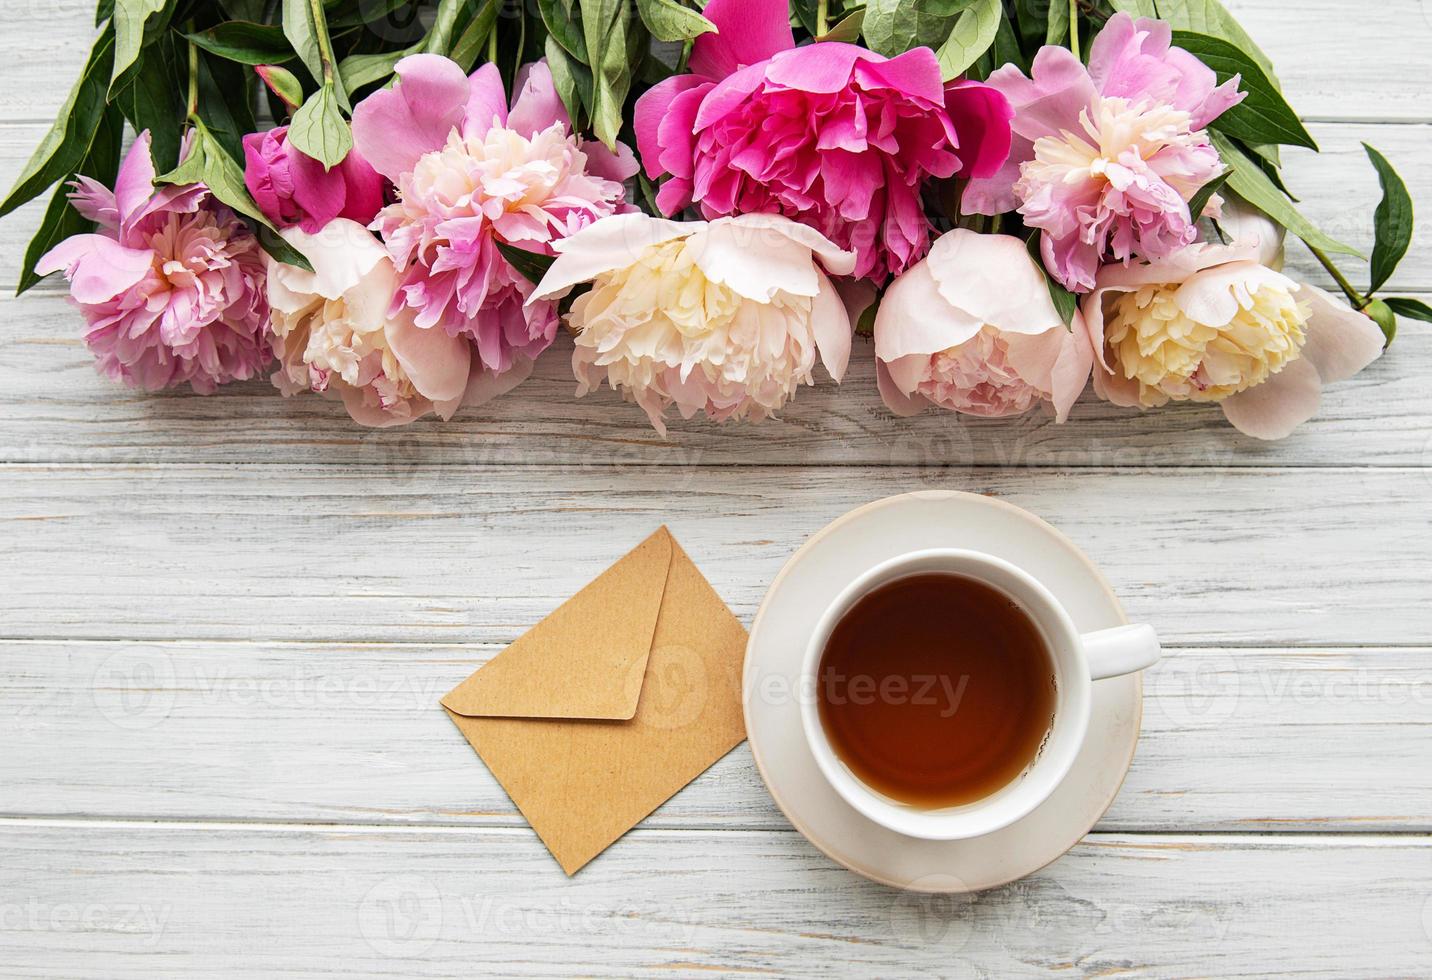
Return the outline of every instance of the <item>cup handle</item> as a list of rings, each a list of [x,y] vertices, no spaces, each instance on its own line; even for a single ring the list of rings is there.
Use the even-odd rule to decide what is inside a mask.
[[[1080,638],[1093,680],[1109,678],[1141,670],[1151,666],[1161,658],[1160,644],[1153,628],[1145,624],[1131,624],[1084,634]]]

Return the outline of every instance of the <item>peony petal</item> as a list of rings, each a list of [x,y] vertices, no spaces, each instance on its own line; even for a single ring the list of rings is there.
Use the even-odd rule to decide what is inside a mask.
[[[414,387],[424,396],[436,402],[444,402],[462,397],[467,388],[471,363],[470,343],[462,336],[450,336],[442,329],[420,329],[414,323],[411,311],[404,309],[389,321],[385,332],[389,345]]]
[[[570,118],[555,88],[547,61],[543,59],[524,67],[525,78],[521,80],[520,90],[515,99],[506,123],[507,127],[527,138],[550,127],[554,123],[560,122],[570,130]]]
[[[908,394],[900,389],[893,379],[884,361],[877,360],[876,367],[877,387],[886,406],[897,416],[906,417],[917,415],[925,409],[929,403],[927,399],[919,395]],[[918,359],[918,355],[913,355],[910,360]]]
[[[1084,324],[1076,322],[1071,330],[1062,325],[1035,335],[1005,334],[1007,364],[1026,382],[1048,394],[1055,409],[1057,422],[1063,422],[1087,385],[1093,363],[1093,354]]]
[[[293,292],[312,294],[334,301],[359,284],[378,263],[389,260],[383,245],[363,226],[346,219],[334,219],[318,234],[310,234],[295,226],[280,232],[284,240],[303,253],[313,267],[313,272],[276,262],[270,274],[279,277],[285,287]]]
[[[668,171],[659,162],[663,149],[659,136],[663,124],[680,94],[691,89],[711,85],[708,81],[694,75],[674,75],[656,84],[637,100],[634,111],[633,124],[639,151],[647,176],[654,180]],[[694,128],[699,101],[688,102],[689,119],[680,120],[686,136],[686,154],[690,155],[690,135]]]
[[[654,218],[637,212],[604,217],[570,236],[552,243],[557,257],[527,300],[528,305],[535,300],[565,295],[576,284],[589,281],[606,272],[630,266],[648,248],[666,241],[690,235],[704,227],[704,222],[677,222]]]
[[[1015,133],[1031,141],[1047,136],[1058,136],[1064,130],[1076,125],[1081,112],[1087,109],[1098,93],[1084,66],[1065,47],[1043,46],[1036,55],[1031,68],[1031,77],[1027,78],[1012,64],[992,72],[986,82],[1005,95],[1014,110],[1012,126]]]
[[[875,350],[878,359],[888,363],[913,355],[928,356],[965,342],[978,333],[985,321],[950,305],[941,294],[928,261],[922,261],[905,272],[888,287],[876,315],[874,327]]]
[[[976,320],[1010,333],[1040,334],[1056,326],[1064,328],[1064,321],[1053,304],[1044,275],[1020,239],[1005,235],[982,235],[967,229],[956,229],[940,237],[934,244],[925,260],[945,302]]]
[[[1189,277],[1174,293],[1175,302],[1182,311],[1195,322],[1214,327],[1222,327],[1236,317],[1244,299],[1264,284],[1280,286],[1290,291],[1297,290],[1297,284],[1282,274],[1252,261],[1243,261],[1224,264],[1203,270]]]
[[[834,274],[847,274],[854,269],[854,254],[840,249],[814,229],[781,216],[768,214],[749,214],[714,220],[691,236],[688,246],[696,264],[711,281],[724,284],[742,296],[766,303],[779,291],[813,298],[819,290],[820,283],[812,255],[818,255],[827,269]]]
[[[1288,363],[1278,372],[1261,384],[1224,399],[1221,406],[1228,421],[1245,434],[1264,440],[1276,440],[1286,437],[1300,424],[1314,416],[1319,406],[1322,381],[1314,364],[1306,358],[1299,358]]]
[[[1312,312],[1308,322],[1302,356],[1315,365],[1324,384],[1345,380],[1359,372],[1382,354],[1386,341],[1379,327],[1370,318],[1318,287],[1303,283],[1296,294],[1298,299],[1309,304]]]
[[[351,418],[360,425],[372,428],[385,428],[408,424],[424,417],[433,411],[433,406],[425,399],[415,398],[401,405],[402,411],[395,412],[370,403],[364,390],[344,384],[339,387],[340,395]]]
[[[842,380],[847,369],[852,347],[853,325],[841,296],[829,278],[822,273],[817,273],[820,285],[811,309],[811,325],[817,348],[824,366],[833,380],[838,382]]]
[[[401,175],[411,172],[418,159],[427,153],[442,147],[453,130],[462,126],[471,90],[467,78],[454,61],[434,54],[419,54],[402,58],[394,68],[399,80],[392,87],[374,92],[355,107],[352,116],[354,146],[376,171],[396,183]]]
[[[151,153],[152,138],[149,131],[145,130],[138,135],[126,156],[116,176],[114,194],[121,227],[127,228],[135,214],[140,211],[154,193],[154,180],[156,175]]]
[[[1011,127],[1014,111],[1007,98],[995,88],[983,83],[971,81],[959,81],[948,86],[945,92],[945,107],[957,134],[961,168],[957,176],[964,178],[993,178],[1000,172],[1010,157],[1013,136]]]
[[[505,126],[509,119],[506,93],[498,67],[490,61],[477,69],[468,79],[469,88],[462,131],[464,136],[482,138],[492,128]]]
[[[614,151],[597,141],[583,141],[581,148],[587,159],[586,174],[621,183],[636,175],[641,168],[631,148],[623,143],[617,143]]]
[[[795,46],[787,0],[710,0],[701,13],[717,27],[717,33],[705,33],[695,38],[688,64],[691,72],[712,79],[721,79],[743,66],[754,64]]]
[[[527,358],[519,356],[514,359],[512,366],[505,372],[498,374],[481,367],[480,362],[474,359],[467,386],[461,404],[465,406],[480,405],[510,391],[530,376],[534,366],[533,361]]]
[[[150,249],[128,249],[110,238],[97,234],[82,234],[65,239],[38,260],[35,266],[35,273],[42,276],[62,270],[70,283],[70,293],[78,302],[96,304],[113,299],[141,282],[153,267],[156,255]]]

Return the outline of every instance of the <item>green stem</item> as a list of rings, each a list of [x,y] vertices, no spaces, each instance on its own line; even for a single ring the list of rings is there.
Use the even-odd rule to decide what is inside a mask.
[[[324,84],[331,84],[334,78],[333,69],[334,58],[328,33],[322,0],[309,0],[311,13],[314,23],[314,30],[319,48]]]
[[[1079,31],[1079,11],[1078,0],[1069,0],[1069,27],[1070,49],[1077,60],[1081,58]]]
[[[198,86],[199,60],[198,47],[191,41],[188,45],[188,87],[186,109],[186,119],[196,119],[198,104]]]
[[[817,7],[816,19],[817,37],[823,37],[828,31],[828,0],[818,0]]]
[[[497,25],[495,20],[488,35],[487,42],[487,60],[491,63],[496,64],[498,58]]]
[[[689,39],[684,42],[675,71],[676,74],[684,74],[686,70],[693,44],[692,40]]]
[[[1329,256],[1319,248],[1305,242],[1311,253],[1332,277],[1356,309],[1361,310],[1370,302],[1371,297],[1361,295],[1337,267],[1333,263]]]

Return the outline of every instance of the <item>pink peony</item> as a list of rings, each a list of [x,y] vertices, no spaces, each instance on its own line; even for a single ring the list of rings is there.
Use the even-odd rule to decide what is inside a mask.
[[[255,376],[272,357],[263,329],[267,315],[262,252],[250,231],[201,184],[155,188],[149,132],[141,133],[120,167],[113,191],[80,176],[70,197],[77,211],[100,226],[96,233],[69,237],[40,259],[35,270],[42,275],[62,270],[70,282],[71,295],[90,326],[86,339],[102,373],[134,387],[153,390],[189,383],[197,393],[212,393],[218,385]]]
[[[1077,314],[1072,332],[1052,304],[1043,274],[1018,238],[955,229],[935,241],[927,258],[906,272],[889,287],[877,313],[874,330],[879,388],[886,405],[898,415],[914,415],[930,405],[981,417],[1007,417],[1047,404],[1062,423],[1088,381],[1094,357],[1085,328]]]
[[[943,85],[938,60],[928,48],[917,48],[890,60],[856,46],[828,41],[795,48],[786,0],[711,0],[702,13],[720,29],[695,39],[690,62],[693,74],[667,78],[638,99],[633,124],[648,177],[671,174],[660,190],[657,205],[669,215],[696,201],[706,218],[753,212],[778,212],[810,225],[836,244],[857,253],[855,276],[881,283],[920,258],[928,248],[931,230],[919,197],[926,179],[956,176],[988,177],[997,171],[1008,155],[1010,109],[1004,97],[986,85],[966,81]]]
[[[446,420],[462,405],[485,401],[524,379],[526,373],[510,371],[498,380],[474,364],[472,345],[464,338],[415,327],[411,309],[389,314],[398,279],[386,249],[363,226],[340,217],[313,236],[297,228],[286,229],[282,236],[310,260],[312,272],[269,259],[268,294],[272,312],[270,330],[279,367],[272,380],[285,396],[309,389],[343,401],[352,419],[367,426],[383,427],[405,424],[432,413]]]
[[[635,160],[624,146],[617,154],[574,136],[545,61],[531,65],[510,111],[497,67],[488,63],[468,78],[454,62],[436,55],[414,55],[397,63],[398,84],[373,94],[355,108],[353,119],[355,148],[398,187],[398,201],[380,211],[372,227],[381,231],[402,282],[394,305],[412,308],[417,327],[471,337],[486,368],[501,374],[532,360],[551,343],[559,324],[555,303],[526,303],[532,285],[500,255],[497,242],[551,255],[551,243],[624,208],[622,181],[637,171]]]
[[[368,224],[384,204],[384,181],[358,153],[352,151],[332,170],[289,145],[286,127],[278,127],[265,132],[246,134],[243,139],[245,158],[245,184],[266,217],[281,229],[296,226],[309,235],[318,232],[334,218],[340,217]]]
[[[968,212],[998,214],[1017,207],[1027,225],[1041,230],[1042,259],[1052,275],[1072,291],[1092,290],[1100,264],[1108,255],[1126,264],[1134,257],[1160,259],[1195,241],[1197,217],[1189,214],[1188,202],[1200,188],[1222,173],[1222,164],[1203,127],[1241,100],[1237,76],[1218,86],[1214,72],[1184,50],[1170,46],[1171,27],[1165,22],[1116,14],[1092,43],[1088,70],[1066,49],[1046,45],[1035,57],[1029,78],[1010,64],[991,74],[988,82],[1005,94],[1014,107],[1014,147],[1005,166],[991,178],[972,180],[961,203]]]

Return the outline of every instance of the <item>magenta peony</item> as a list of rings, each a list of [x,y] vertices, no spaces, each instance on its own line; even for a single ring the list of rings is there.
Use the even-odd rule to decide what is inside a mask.
[[[966,211],[993,215],[1017,207],[1027,225],[1041,230],[1041,252],[1046,267],[1065,287],[1082,293],[1093,288],[1100,264],[1109,257],[1127,264],[1133,257],[1160,259],[1195,241],[1197,216],[1189,214],[1188,201],[1224,169],[1203,127],[1241,100],[1237,76],[1218,86],[1215,73],[1184,50],[1170,46],[1171,30],[1168,23],[1116,14],[1092,44],[1088,69],[1066,49],[1046,45],[1036,56],[1028,79],[1016,66],[1006,65],[988,78],[1014,105],[1014,148],[1005,166],[993,178],[971,181],[962,201]]]
[[[77,211],[100,226],[97,233],[69,237],[40,259],[35,270],[42,275],[61,270],[69,280],[72,296],[90,327],[86,340],[103,374],[134,387],[153,390],[189,383],[197,393],[212,393],[218,385],[256,376],[272,356],[263,331],[267,313],[262,252],[252,233],[201,184],[155,188],[148,131],[141,133],[121,165],[113,192],[87,177],[78,178],[71,199]]]
[[[417,327],[471,337],[485,367],[500,374],[529,363],[550,344],[559,325],[555,303],[526,303],[533,286],[501,256],[496,243],[503,242],[528,251],[551,254],[551,243],[625,207],[623,181],[638,169],[628,149],[616,154],[575,136],[544,61],[531,65],[510,111],[497,67],[488,63],[468,78],[453,61],[434,55],[414,55],[397,63],[398,84],[373,94],[355,108],[353,122],[355,148],[397,186],[398,200],[380,212],[372,227],[381,232],[401,278],[396,305],[413,309]]]
[[[1022,414],[1037,406],[1048,406],[1062,423],[1088,382],[1094,356],[1083,322],[1076,313],[1072,332],[1053,305],[1042,271],[1018,238],[956,229],[937,239],[927,257],[896,280],[887,290],[874,324],[878,385],[886,405],[898,415],[914,415],[930,405],[981,417],[1003,417]]]
[[[261,133],[249,133],[243,139],[245,158],[245,184],[265,216],[279,228],[297,227],[309,234],[316,233],[338,216],[365,224],[372,220],[384,203],[384,181],[356,151],[350,151],[342,162],[330,170],[291,146],[287,139],[287,127],[278,127]]]
[[[929,177],[990,177],[1003,163],[1010,148],[1010,109],[1004,97],[986,85],[964,81],[944,86],[936,56],[925,47],[888,59],[851,44],[826,42],[795,48],[786,0],[711,0],[702,13],[720,29],[695,39],[690,62],[692,74],[667,78],[638,99],[633,123],[647,176],[670,175],[657,196],[660,209],[671,215],[695,201],[706,218],[753,212],[777,212],[811,225],[836,244],[857,253],[855,276],[881,283],[919,259],[928,248],[931,232],[919,194]]]

